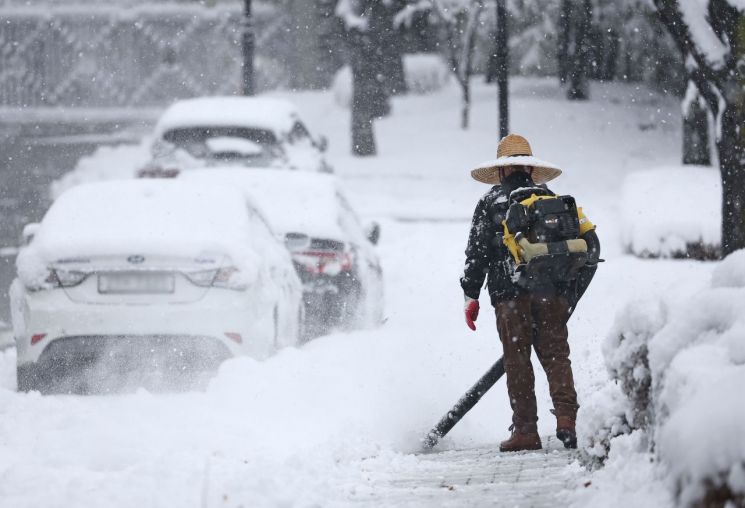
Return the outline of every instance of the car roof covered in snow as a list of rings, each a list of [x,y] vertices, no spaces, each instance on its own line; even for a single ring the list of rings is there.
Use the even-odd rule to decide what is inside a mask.
[[[83,184],[66,191],[55,201],[45,216],[29,248],[48,262],[71,257],[110,256],[125,254],[153,254],[184,257],[198,257],[206,253],[231,255],[234,259],[245,255],[251,244],[249,209],[245,195],[232,189],[213,186],[206,187],[187,182],[163,180],[123,180]]]
[[[316,238],[343,240],[346,236],[340,226],[340,210],[337,195],[340,191],[338,180],[332,175],[313,172],[272,169],[236,168],[226,167],[217,169],[183,171],[179,177],[192,181],[207,181],[236,188],[245,192],[250,200],[257,205],[275,232],[282,234],[293,232],[303,233]]]
[[[260,97],[220,96],[216,97],[204,97],[177,101],[167,108],[156,124],[155,134],[159,139],[166,132],[174,129],[194,127],[236,127],[257,128],[271,131],[278,137],[290,131],[298,117],[296,109],[292,103],[283,99]]]

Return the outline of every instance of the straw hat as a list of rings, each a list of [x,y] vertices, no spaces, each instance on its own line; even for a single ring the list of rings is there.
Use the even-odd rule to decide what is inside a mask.
[[[472,177],[478,181],[489,184],[497,184],[501,183],[500,168],[515,166],[529,166],[533,168],[532,175],[533,181],[537,184],[545,183],[559,176],[562,172],[559,168],[552,164],[533,157],[531,148],[528,142],[524,137],[514,134],[509,134],[499,142],[496,160],[484,162],[471,171]]]

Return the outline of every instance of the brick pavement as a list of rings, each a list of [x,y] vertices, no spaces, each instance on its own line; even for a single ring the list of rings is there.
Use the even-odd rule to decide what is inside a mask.
[[[356,489],[351,499],[356,505],[365,506],[426,507],[491,507],[555,507],[566,506],[568,493],[583,481],[583,471],[576,462],[577,454],[575,450],[565,450],[556,437],[543,438],[544,449],[536,452],[500,453],[497,448],[483,448],[416,455],[401,455],[399,459],[374,458],[363,461],[363,474],[367,482],[364,488]]]

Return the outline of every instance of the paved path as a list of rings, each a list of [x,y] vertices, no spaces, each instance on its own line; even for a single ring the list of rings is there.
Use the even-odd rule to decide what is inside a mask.
[[[489,449],[484,448],[419,455],[403,456],[391,465],[390,457],[385,460],[369,459],[363,462],[363,472],[368,478],[370,487],[356,493],[352,498],[359,506],[436,507],[456,506],[461,507],[549,507],[566,506],[568,491],[575,488],[582,480],[582,470],[574,462],[577,456],[576,451],[565,450],[559,441],[552,437],[543,439],[545,449],[535,452],[501,454],[497,448]]]

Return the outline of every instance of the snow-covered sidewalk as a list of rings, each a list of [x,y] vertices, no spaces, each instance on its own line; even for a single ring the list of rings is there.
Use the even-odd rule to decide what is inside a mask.
[[[497,448],[481,448],[449,451],[420,455],[403,455],[392,460],[390,457],[365,459],[361,463],[361,471],[367,476],[368,485],[357,490],[351,498],[360,506],[381,506],[438,507],[457,506],[483,507],[496,506],[547,508],[568,504],[568,491],[575,488],[584,474],[576,463],[577,452],[565,450],[562,443],[552,436],[543,436],[544,449],[536,452],[514,453],[500,453]]]

